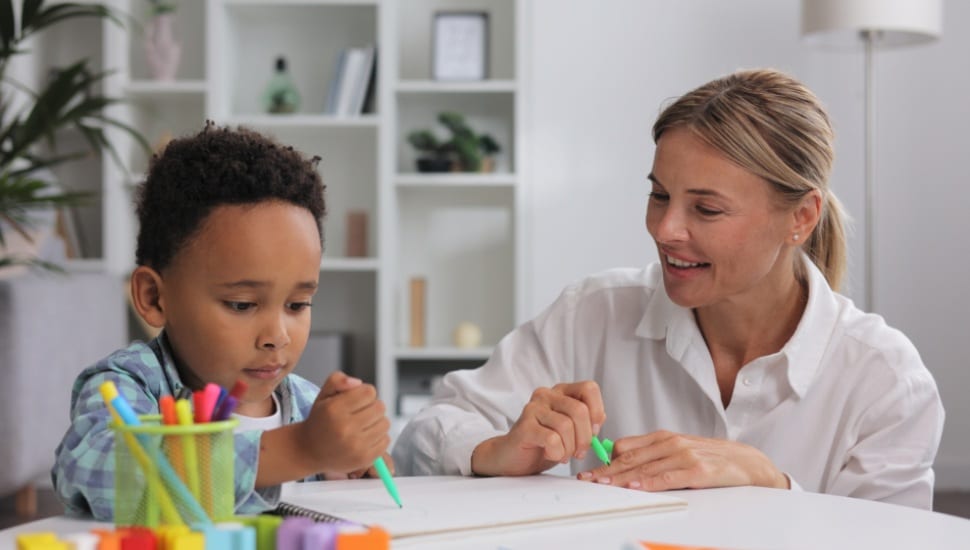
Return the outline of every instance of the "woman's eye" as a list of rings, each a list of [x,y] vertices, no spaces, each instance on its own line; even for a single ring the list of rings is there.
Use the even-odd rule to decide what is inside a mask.
[[[708,208],[701,206],[697,206],[697,211],[701,214],[705,216],[714,216],[722,213],[722,211]]]
[[[649,193],[649,198],[657,202],[666,202],[670,199],[668,194],[653,191]]]
[[[253,303],[247,302],[225,301],[224,303],[227,307],[233,311],[238,312],[243,312],[249,310],[256,305]]]

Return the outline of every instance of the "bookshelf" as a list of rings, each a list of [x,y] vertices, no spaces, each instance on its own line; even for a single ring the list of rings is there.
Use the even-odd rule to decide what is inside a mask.
[[[71,31],[92,47],[89,55],[114,72],[105,84],[108,93],[129,100],[112,113],[141,131],[151,143],[198,131],[207,118],[224,125],[243,125],[268,133],[308,154],[321,155],[320,171],[327,187],[328,216],[325,222],[325,252],[320,268],[320,291],[313,307],[313,334],[348,335],[351,373],[376,384],[380,394],[395,415],[401,393],[427,392],[430,376],[483,363],[500,338],[522,320],[522,219],[525,175],[523,34],[528,8],[514,0],[179,0],[173,26],[183,52],[174,81],[155,81],[148,70],[139,28],[104,24]],[[136,227],[132,204],[134,187],[142,180],[150,158],[122,133],[112,132],[111,138],[120,145],[122,167],[107,157],[91,162],[83,181],[101,190],[101,201],[80,221],[94,242],[71,269],[126,275],[132,269]],[[404,138],[413,129],[434,126],[437,113],[448,110],[463,113],[475,131],[491,133],[502,147],[494,172],[429,174],[415,171],[415,154]],[[437,11],[471,10],[487,13],[489,22],[488,79],[474,82],[439,82],[431,79],[432,20]],[[327,98],[341,50],[378,45],[373,109],[360,115],[326,115]],[[279,56],[283,56],[302,99],[296,113],[266,114],[259,99]],[[410,277],[419,275],[428,278],[426,347],[407,347],[407,288]],[[367,212],[366,257],[349,257],[345,244],[349,212]],[[473,321],[483,332],[480,348],[454,348],[451,334],[458,322]],[[112,0],[108,3],[143,23],[149,18],[147,0]],[[299,368],[320,383],[329,369]],[[74,42],[63,38],[62,49]]]

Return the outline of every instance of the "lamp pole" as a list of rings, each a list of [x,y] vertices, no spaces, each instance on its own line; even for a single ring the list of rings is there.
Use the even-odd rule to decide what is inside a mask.
[[[864,99],[865,103],[864,112],[864,180],[865,202],[865,228],[864,232],[865,244],[865,311],[872,312],[875,308],[874,294],[875,278],[874,268],[875,262],[875,213],[875,204],[876,196],[874,187],[873,164],[873,134],[874,112],[873,75],[873,55],[874,43],[877,38],[878,31],[870,30],[862,30],[861,35],[864,45]]]

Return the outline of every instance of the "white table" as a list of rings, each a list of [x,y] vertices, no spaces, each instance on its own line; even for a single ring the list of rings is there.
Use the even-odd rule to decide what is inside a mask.
[[[394,548],[461,549],[533,549],[537,548],[619,550],[627,543],[639,540],[713,546],[741,550],[782,549],[855,549],[859,550],[970,549],[970,520],[948,515],[893,505],[827,495],[748,487],[673,492],[689,502],[687,510],[647,515],[633,518],[621,518],[499,532],[480,533],[470,536],[395,541]],[[84,531],[100,524],[59,517],[41,520],[0,532],[0,549],[14,548],[16,533],[50,531],[62,534]]]

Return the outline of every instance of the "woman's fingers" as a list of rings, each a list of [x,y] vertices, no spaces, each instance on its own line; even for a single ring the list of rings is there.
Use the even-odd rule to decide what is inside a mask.
[[[728,440],[690,436],[667,432],[655,432],[648,435],[618,440],[614,448],[615,458],[610,465],[579,474],[578,478],[625,487],[654,491],[676,489],[751,485],[771,487],[784,487],[787,483],[787,477],[759,450],[746,444]]]

